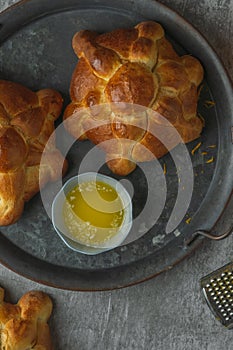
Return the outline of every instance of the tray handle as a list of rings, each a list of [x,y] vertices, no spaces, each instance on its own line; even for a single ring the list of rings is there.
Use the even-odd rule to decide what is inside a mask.
[[[208,238],[212,240],[217,241],[224,239],[230,235],[233,231],[233,222],[229,229],[226,230],[223,234],[219,235],[212,234],[211,232],[204,230],[199,230],[195,231],[189,239],[185,241],[185,245],[188,246],[199,236],[202,236]]]

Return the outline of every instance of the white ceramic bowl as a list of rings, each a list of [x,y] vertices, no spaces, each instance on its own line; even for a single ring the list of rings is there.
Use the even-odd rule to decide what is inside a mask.
[[[124,186],[118,181],[112,178],[98,173],[92,172],[87,172],[73,177],[67,181],[58,193],[54,199],[52,206],[52,222],[54,227],[56,231],[59,236],[68,247],[78,252],[83,253],[89,255],[93,255],[97,254],[113,249],[122,244],[128,235],[131,229],[132,225],[132,202],[129,194],[126,190]],[[123,221],[116,235],[97,247],[89,245],[85,245],[72,237],[64,221],[63,208],[67,193],[68,193],[76,186],[81,183],[89,181],[101,181],[111,186],[115,189],[119,196],[122,202],[124,210],[124,216]]]

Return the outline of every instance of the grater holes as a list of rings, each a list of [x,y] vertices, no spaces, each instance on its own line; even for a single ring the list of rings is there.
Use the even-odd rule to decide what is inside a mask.
[[[208,289],[208,293],[211,300],[215,303],[216,307],[219,311],[220,315],[226,320],[233,319],[233,304],[231,308],[231,303],[233,300],[231,291],[233,290],[229,291],[229,285],[223,285],[223,283],[220,285],[218,282],[218,286],[211,288],[210,286]]]
[[[232,318],[233,318],[233,311],[231,307],[229,307],[229,304],[224,304],[226,305],[219,305],[217,306],[220,312],[225,319],[228,318],[228,320]]]
[[[231,265],[221,269],[217,270],[211,276],[207,276],[203,280],[202,285],[205,289],[205,295],[209,300],[210,306],[212,303],[213,309],[216,313],[216,317],[224,323],[224,325],[228,325],[231,323],[233,326],[233,262]]]

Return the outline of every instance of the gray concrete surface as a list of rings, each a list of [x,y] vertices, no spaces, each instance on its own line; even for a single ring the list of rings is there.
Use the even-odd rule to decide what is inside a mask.
[[[222,327],[213,317],[203,299],[200,291],[199,282],[201,277],[232,260],[233,252],[233,237],[231,236],[224,240],[216,243],[207,241],[190,257],[171,270],[148,282],[129,288],[110,292],[84,293],[56,290],[27,280],[0,266],[0,283],[7,291],[8,298],[15,302],[24,293],[32,289],[39,289],[45,291],[52,297],[54,305],[53,313],[50,324],[56,350],[124,350],[142,349],[165,350],[233,350],[232,339],[232,332]],[[213,46],[223,61],[232,79],[233,77],[233,0],[202,0],[198,1],[188,0],[163,0],[162,2],[177,11],[197,27]],[[225,216],[218,228],[221,231],[229,225],[232,219],[233,202],[231,203]],[[0,0],[0,11],[17,1],[15,0]]]

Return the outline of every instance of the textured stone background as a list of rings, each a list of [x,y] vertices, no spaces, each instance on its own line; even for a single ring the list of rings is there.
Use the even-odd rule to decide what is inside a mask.
[[[233,255],[232,236],[223,241],[214,243],[206,241],[198,251],[170,271],[152,280],[137,286],[112,292],[82,293],[57,290],[43,286],[20,277],[0,266],[0,283],[7,291],[8,298],[15,302],[24,293],[31,289],[39,289],[45,291],[52,297],[54,304],[53,316],[50,323],[56,350],[87,350],[91,349],[104,350],[134,350],[148,349],[165,350],[232,350],[232,332],[225,329],[214,319],[202,297],[199,286],[199,281],[201,277],[230,261]],[[198,28],[203,35],[208,39],[222,59],[229,73],[233,79],[233,0],[164,0],[160,1],[176,10]],[[219,226],[219,230],[223,230],[232,220],[233,203],[231,203],[224,219]],[[18,1],[14,0],[0,0],[0,11]]]

